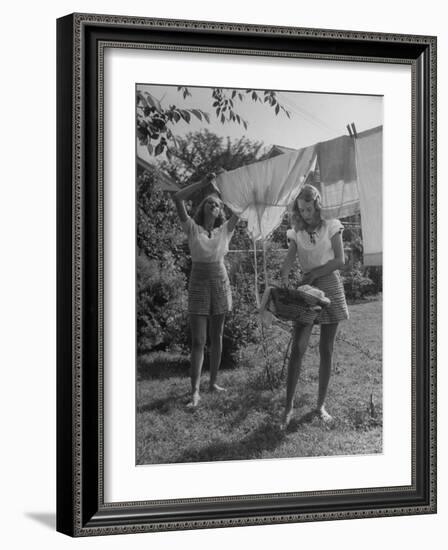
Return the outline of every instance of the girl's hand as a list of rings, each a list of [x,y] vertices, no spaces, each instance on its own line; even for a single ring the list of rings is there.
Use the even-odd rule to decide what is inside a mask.
[[[210,184],[216,194],[220,197],[221,197],[221,194],[219,189],[216,184],[216,180],[214,179],[213,178],[210,182]]]
[[[209,186],[212,193],[216,193],[221,198],[221,194],[219,189],[216,184],[216,175],[213,171],[212,173],[210,173],[206,179],[207,183],[208,187]]]

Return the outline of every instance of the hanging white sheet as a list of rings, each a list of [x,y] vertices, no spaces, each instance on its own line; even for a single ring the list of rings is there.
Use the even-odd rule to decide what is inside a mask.
[[[323,206],[323,217],[328,218],[341,218],[361,212],[361,220],[364,248],[364,264],[369,265],[382,265],[382,125],[360,133],[356,139],[344,136],[243,167],[218,175],[217,184],[224,202],[248,222],[248,232],[253,240],[267,239],[279,225],[287,208],[297,196],[317,156],[321,177],[321,190]]]
[[[248,225],[247,229],[251,237],[255,240],[268,238],[273,231],[278,227],[287,208],[298,194],[314,160],[315,147],[311,146],[266,160],[257,162],[231,171],[218,174],[216,182],[223,200],[234,212],[239,213],[242,219],[247,220]]]
[[[326,219],[343,218],[358,213],[360,208],[358,191],[354,143],[353,137],[347,136],[341,136],[341,137],[316,144],[317,160],[320,170],[321,192],[323,207],[323,215]]]
[[[383,146],[383,134],[381,126],[365,132],[361,133],[355,141],[356,157],[358,180],[358,185],[360,200],[361,218],[364,252],[364,265],[382,265],[382,252],[383,248],[382,231],[383,210],[382,206],[383,186]]]
[[[355,139],[345,136],[317,144],[316,148],[321,180],[321,191],[323,206],[323,214],[325,218],[341,218],[361,212],[361,224],[363,239],[365,265],[382,265],[382,137],[382,125],[359,133]]]

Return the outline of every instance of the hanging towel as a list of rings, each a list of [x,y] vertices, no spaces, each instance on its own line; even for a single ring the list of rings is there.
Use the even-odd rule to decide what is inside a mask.
[[[224,202],[243,219],[247,221],[248,225],[247,229],[251,237],[255,240],[268,238],[273,231],[278,227],[288,206],[298,194],[314,160],[315,146],[311,146],[266,160],[257,162],[231,171],[222,173],[217,176],[216,182]]]
[[[349,216],[359,212],[359,197],[357,185],[355,153],[353,139],[349,136],[342,136],[338,138],[316,144],[317,162],[320,170],[321,192],[323,207],[323,215],[326,219],[341,218]]]
[[[380,126],[361,133],[355,141],[358,182],[360,201],[361,218],[364,252],[364,265],[382,265],[382,198],[383,176],[382,149],[383,137],[382,126]]]

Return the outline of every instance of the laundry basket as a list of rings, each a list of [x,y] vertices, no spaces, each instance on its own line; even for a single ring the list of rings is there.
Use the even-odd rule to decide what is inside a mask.
[[[292,289],[272,286],[267,289],[263,298],[263,305],[265,309],[269,311],[276,317],[281,320],[298,322],[302,324],[313,324],[323,307],[327,307],[330,303],[330,301],[323,292],[308,285],[304,285],[296,289]]]

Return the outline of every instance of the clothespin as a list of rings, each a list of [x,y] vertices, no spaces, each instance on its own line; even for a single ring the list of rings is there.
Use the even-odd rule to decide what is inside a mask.
[[[353,137],[352,131],[350,125],[348,124],[347,123],[346,127],[351,138],[352,137]]]
[[[354,137],[356,138],[358,137],[357,134],[356,128],[354,122],[353,123],[352,121],[351,126],[353,133]]]

